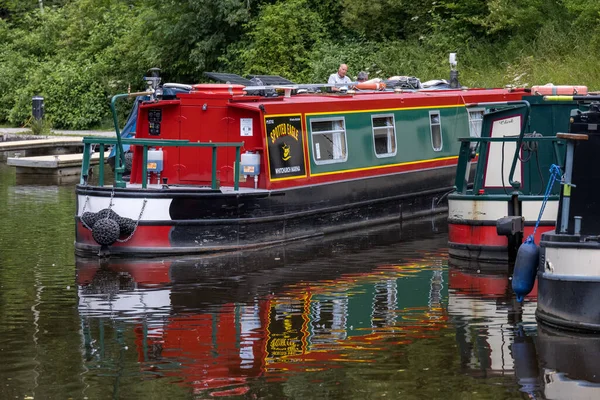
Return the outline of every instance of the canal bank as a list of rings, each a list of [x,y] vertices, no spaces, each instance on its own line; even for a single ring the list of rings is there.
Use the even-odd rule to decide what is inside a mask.
[[[50,135],[33,135],[30,129],[24,128],[4,128],[0,127],[0,141],[15,140],[41,139],[46,138],[50,138],[56,136],[79,136],[83,137],[88,136],[114,137],[115,133],[113,130],[108,131],[98,130],[52,130]]]

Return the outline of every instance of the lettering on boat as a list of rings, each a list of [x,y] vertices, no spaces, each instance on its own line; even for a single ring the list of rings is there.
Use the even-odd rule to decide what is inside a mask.
[[[284,124],[279,124],[272,130],[270,134],[271,142],[274,143],[279,138],[286,135],[293,137],[297,142],[299,139],[299,129],[292,125],[288,123]],[[267,125],[268,123],[273,120],[268,120]]]
[[[268,151],[270,170],[270,175],[272,180],[283,179],[306,176],[304,148],[304,142],[302,134],[302,121],[300,115],[280,115],[272,117],[265,118],[265,124],[268,146]]]

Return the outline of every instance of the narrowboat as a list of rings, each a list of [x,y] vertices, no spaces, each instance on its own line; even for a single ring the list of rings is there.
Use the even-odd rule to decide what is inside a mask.
[[[287,85],[252,87],[232,83],[197,84],[164,99],[158,77],[150,77],[148,92],[116,94],[111,103],[116,131],[116,138],[84,138],[84,157],[80,182],[76,188],[77,199],[75,252],[80,255],[147,256],[198,254],[252,248],[413,218],[446,211],[445,196],[452,190],[459,150],[458,138],[466,135],[480,120],[487,107],[467,110],[466,104],[520,100],[528,91],[521,89],[475,89],[453,88],[441,90],[394,87],[384,90],[353,89],[330,92],[331,85]],[[117,100],[138,95],[151,96],[139,105],[134,138],[121,139],[115,110]],[[107,182],[102,159],[96,177],[89,174],[88,154],[96,148],[102,153],[109,145],[116,148],[114,182]],[[129,179],[124,179],[124,146],[131,146],[132,161]]]
[[[538,243],[542,233],[554,229],[558,203],[558,186],[551,187],[543,215],[538,215],[551,177],[550,166],[562,160],[565,150],[565,142],[554,135],[558,131],[567,131],[571,110],[577,107],[577,103],[572,101],[548,102],[537,94],[503,104],[486,104],[493,109],[483,115],[480,137],[460,138],[461,144],[455,184],[456,190],[448,195],[448,221],[449,253],[452,258],[476,260],[487,270],[486,262],[491,266],[513,262],[519,247],[525,238],[532,234],[537,223],[535,239]],[[466,110],[481,108],[483,104],[472,104]]]
[[[570,120],[569,132],[556,134],[567,141],[564,175],[555,230],[543,234],[540,242],[539,261],[536,265],[538,284],[538,303],[536,316],[543,323],[569,329],[588,331],[600,331],[600,315],[597,311],[600,297],[600,221],[599,200],[600,161],[598,157],[600,150],[600,96],[572,96],[573,100],[588,104],[588,111],[574,110]],[[563,98],[548,96],[549,99]]]

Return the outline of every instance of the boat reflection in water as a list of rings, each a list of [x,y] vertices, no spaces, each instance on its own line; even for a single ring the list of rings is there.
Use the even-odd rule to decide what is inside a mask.
[[[514,376],[518,378],[522,391],[533,394],[538,390],[538,378],[536,370],[527,369],[520,361],[524,356],[520,353],[533,349],[533,362],[535,363],[535,351],[533,340],[535,328],[536,287],[522,304],[517,302],[510,283],[510,267],[507,263],[503,264],[478,263],[449,258],[449,289],[448,312],[456,330],[456,336],[461,355],[462,368],[469,374],[477,377]]]
[[[542,380],[544,388],[544,394],[547,399],[600,399],[600,334],[585,334],[555,329],[540,323],[538,327],[537,345],[536,343],[537,356],[542,374]]]
[[[521,305],[516,301],[509,278],[510,266],[502,264],[482,266],[475,262],[462,261],[451,258],[449,262],[448,282],[449,286],[448,315],[457,332],[456,338],[460,349],[462,367],[468,374],[479,377],[514,376],[521,390],[530,398],[559,399],[600,399],[600,335],[581,334],[554,329],[542,324],[536,325],[535,317],[537,286]]]
[[[147,260],[117,260],[101,263],[97,260],[77,259],[77,281],[80,297],[79,306],[85,350],[85,368],[91,380],[102,374],[106,376],[141,373],[144,379],[163,378],[192,389],[194,393],[214,396],[243,394],[251,390],[251,380],[259,377],[274,381],[288,379],[293,372],[330,370],[348,362],[369,363],[384,346],[399,345],[430,336],[432,332],[448,328],[446,308],[441,301],[447,297],[444,258],[446,235],[433,232],[445,224],[443,219],[422,221],[362,232],[357,236],[340,236],[247,252],[199,258]],[[136,357],[128,350],[133,341]]]

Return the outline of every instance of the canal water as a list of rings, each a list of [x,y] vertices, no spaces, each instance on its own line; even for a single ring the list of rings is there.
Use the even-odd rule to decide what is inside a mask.
[[[0,399],[200,399],[223,398],[246,399],[544,399],[600,398],[600,336],[581,336],[537,326],[535,319],[535,293],[519,305],[512,294],[506,270],[448,260],[445,216],[441,216],[249,252],[201,258],[99,261],[74,257],[74,187],[16,183],[14,170],[0,163]]]

